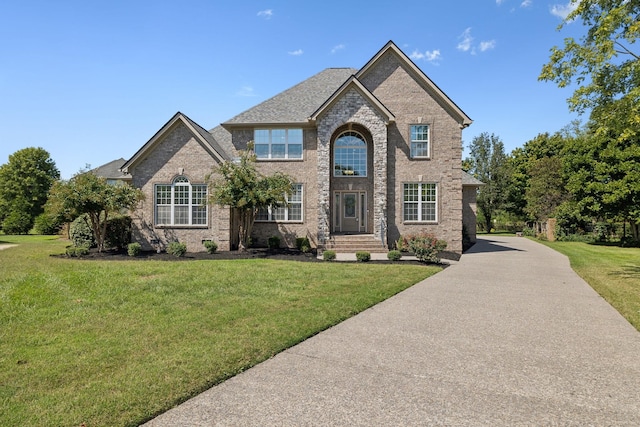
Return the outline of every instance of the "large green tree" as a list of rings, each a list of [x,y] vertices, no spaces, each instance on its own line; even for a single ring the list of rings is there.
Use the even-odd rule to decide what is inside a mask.
[[[469,146],[470,156],[465,162],[471,174],[486,184],[480,188],[477,199],[477,205],[483,219],[487,232],[491,231],[493,220],[497,211],[504,207],[506,200],[509,181],[509,170],[507,166],[507,158],[504,151],[504,144],[498,136],[485,132],[474,138]]]
[[[242,251],[247,249],[248,243],[258,210],[272,206],[281,206],[286,204],[287,196],[293,192],[293,179],[287,175],[277,171],[271,176],[264,176],[257,171],[255,163],[255,155],[251,150],[251,143],[249,150],[241,152],[240,158],[236,161],[226,161],[215,168],[209,178],[210,194],[210,201],[220,206],[231,208],[233,225],[238,234],[238,249]]]
[[[589,137],[574,141],[568,152],[571,177],[569,185],[582,211],[597,217],[623,218],[631,221],[633,234],[637,237],[640,220],[640,121],[640,56],[635,42],[640,35],[640,2],[636,0],[583,0],[575,3],[577,7],[567,18],[560,28],[579,20],[587,27],[586,34],[578,41],[567,37],[563,48],[553,47],[550,61],[543,68],[539,79],[556,82],[561,88],[577,82],[578,87],[568,101],[570,109],[581,113],[590,110]]]
[[[19,234],[28,233],[32,227],[36,217],[43,212],[49,190],[52,185],[60,176],[58,169],[47,151],[42,148],[35,148],[31,147],[19,150],[9,156],[9,162],[0,166],[0,226],[8,234]]]
[[[63,218],[70,221],[83,214],[87,214],[96,242],[99,251],[103,250],[106,237],[108,219],[113,215],[119,213],[124,209],[133,209],[144,197],[142,191],[127,184],[115,185],[108,184],[105,178],[99,177],[90,172],[80,172],[68,181],[58,181],[52,186],[46,206],[46,214]]]

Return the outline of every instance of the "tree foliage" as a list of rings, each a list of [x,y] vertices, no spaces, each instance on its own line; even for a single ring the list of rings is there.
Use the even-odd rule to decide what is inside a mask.
[[[504,145],[498,136],[485,132],[474,138],[469,146],[470,152],[470,158],[466,159],[465,163],[470,168],[469,172],[476,178],[486,184],[480,188],[477,200],[477,205],[484,222],[486,229],[490,233],[493,219],[497,211],[505,206],[507,191],[507,187],[509,183],[509,170],[507,166],[507,158],[504,152]]]
[[[238,233],[239,250],[246,250],[257,212],[261,208],[266,208],[270,206],[281,206],[286,204],[286,197],[294,191],[292,177],[277,171],[272,176],[263,176],[257,171],[255,163],[255,154],[249,150],[241,153],[240,158],[236,161],[228,161],[217,166],[209,177],[210,195],[211,202],[220,206],[232,208],[232,221]]]
[[[52,186],[46,208],[48,214],[71,220],[83,214],[87,214],[92,231],[99,251],[104,249],[108,221],[111,216],[125,209],[133,209],[144,197],[142,191],[128,185],[109,185],[104,178],[95,175],[89,172],[81,172],[68,181],[58,181]]]
[[[31,147],[19,150],[9,156],[9,163],[0,166],[0,224],[5,232],[11,234],[21,234],[29,232],[33,225],[35,218],[43,212],[49,190],[52,185],[60,176],[58,169],[47,151],[42,148],[35,148]]]

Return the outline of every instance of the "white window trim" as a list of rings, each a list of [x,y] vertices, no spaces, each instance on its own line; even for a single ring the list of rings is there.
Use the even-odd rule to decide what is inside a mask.
[[[257,161],[302,161],[304,158],[304,129],[300,128],[258,128],[254,130],[254,152],[256,145],[268,145],[269,149],[268,157],[258,157],[256,152],[256,157]],[[272,131],[285,130],[286,140],[284,143],[285,147],[285,153],[284,157],[272,157],[272,145],[274,144],[272,140]],[[299,157],[289,157],[289,130],[302,131],[302,140],[300,144],[295,143],[290,145],[301,145],[301,152]],[[269,140],[268,144],[256,144],[256,131],[269,131]]]
[[[410,159],[431,159],[431,126],[428,124],[411,124],[409,128],[410,150]],[[413,140],[412,135],[413,134],[412,129],[415,126],[427,126],[427,140]],[[413,143],[427,143],[427,156],[414,156]]]
[[[338,146],[335,142],[334,144],[332,156],[333,158],[333,177],[338,178],[364,178],[368,177],[369,171],[368,157],[369,155],[369,148],[366,141],[366,138],[359,132],[351,130],[343,132],[336,138],[336,142],[343,136],[352,133],[357,134],[364,143],[364,147],[360,148],[360,146],[351,146],[351,148],[355,148],[363,150],[365,155],[365,167],[364,174],[360,175],[351,174],[345,173],[348,171],[343,171],[339,174],[337,174],[336,169],[336,151],[342,148],[350,148],[350,146]]]
[[[402,186],[402,217],[403,223],[412,224],[424,223],[435,224],[439,222],[439,187],[437,183],[433,182],[405,182]],[[409,203],[417,203],[418,207],[417,211],[418,213],[418,220],[409,220],[405,219],[405,207],[406,203],[405,196],[405,185],[418,185],[418,201]],[[423,185],[433,185],[435,188],[435,201],[429,201],[423,202],[421,199],[422,189]],[[423,204],[433,204],[435,207],[435,220],[426,220],[422,218],[422,210]]]
[[[299,186],[300,194],[300,202],[289,202],[288,195],[285,195],[286,200],[285,219],[274,219],[274,212],[275,208],[271,206],[268,207],[268,219],[258,219],[256,218],[255,222],[268,223],[268,222],[285,223],[283,222],[292,223],[304,223],[304,185],[296,182],[295,186]],[[294,204],[300,204],[300,209],[301,215],[300,219],[289,219],[289,207]]]
[[[193,203],[193,187],[204,185],[199,183],[193,184],[187,178],[187,182],[179,182],[178,179],[187,177],[180,176],[175,178],[172,183],[160,183],[154,184],[154,225],[157,227],[167,228],[168,227],[176,228],[187,227],[208,228],[209,210],[204,204],[205,219],[204,223],[193,224],[193,208],[202,206],[204,205],[197,205]],[[188,204],[180,205],[175,204],[175,195],[176,187],[188,187]],[[157,193],[159,186],[170,186],[170,204],[158,204]],[[188,222],[184,224],[175,224],[175,207],[187,207],[188,211]],[[160,223],[158,220],[158,207],[170,207],[170,223]],[[205,189],[204,200],[206,201],[208,194],[208,188]]]

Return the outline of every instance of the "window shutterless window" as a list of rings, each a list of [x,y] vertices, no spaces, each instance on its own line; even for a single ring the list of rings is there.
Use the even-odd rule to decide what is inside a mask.
[[[356,132],[349,131],[341,134],[336,140],[334,144],[334,176],[339,177],[367,177],[367,146],[363,136]]]
[[[207,184],[190,184],[189,180],[183,176],[176,177],[172,184],[155,184],[155,225],[207,225],[207,210],[206,206],[207,188]]]
[[[405,183],[403,189],[403,220],[409,222],[437,222],[437,185],[434,183]]]
[[[303,129],[256,129],[254,132],[254,151],[258,159],[302,159],[303,147]]]
[[[412,125],[410,130],[411,136],[411,143],[410,152],[411,158],[430,158],[430,130],[428,125]]]
[[[259,209],[256,217],[256,221],[285,222],[299,222],[303,220],[303,188],[302,184],[294,184],[294,192],[290,195],[287,196],[287,202],[286,206],[277,207],[273,206]]]

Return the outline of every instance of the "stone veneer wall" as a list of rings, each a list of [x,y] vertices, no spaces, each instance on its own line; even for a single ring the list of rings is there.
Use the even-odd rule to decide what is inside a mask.
[[[202,240],[216,240],[220,250],[229,250],[229,209],[221,208],[217,206],[208,206],[208,226],[198,226],[158,227],[154,225],[154,184],[171,184],[176,176],[185,175],[193,185],[205,183],[205,178],[211,171],[216,161],[202,146],[184,124],[177,122],[157,144],[147,157],[139,162],[132,172],[132,185],[144,191],[145,199],[133,214],[133,240],[140,243],[144,250],[164,249],[172,241],[179,241],[187,245],[187,250],[191,252],[205,251]]]
[[[331,146],[330,142],[334,132],[340,127],[348,123],[363,125],[370,132],[373,139],[373,171],[374,175],[373,184],[373,230],[376,238],[381,239],[381,229],[386,226],[387,182],[387,129],[384,118],[368,102],[358,90],[350,89],[317,120],[317,170],[318,196],[317,200],[318,236],[319,245],[324,246],[330,235],[330,210],[331,190],[330,186],[331,170]]]

